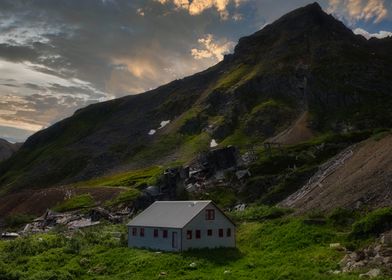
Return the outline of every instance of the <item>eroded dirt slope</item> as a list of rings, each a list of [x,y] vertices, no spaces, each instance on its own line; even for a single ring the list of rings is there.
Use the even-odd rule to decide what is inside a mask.
[[[369,139],[344,151],[326,165],[324,169],[313,177],[308,184],[279,204],[282,206],[295,208],[300,213],[316,210],[328,211],[337,207],[356,208],[366,204],[366,206],[372,208],[388,206],[392,206],[392,135],[388,135],[381,139]]]
[[[0,218],[8,215],[23,214],[35,215],[38,216],[42,214],[48,209],[53,208],[57,204],[62,202],[68,197],[87,193],[91,195],[98,204],[113,198],[123,189],[119,188],[107,187],[95,188],[83,188],[61,187],[56,188],[51,188],[43,190],[32,190],[9,194],[0,198]]]

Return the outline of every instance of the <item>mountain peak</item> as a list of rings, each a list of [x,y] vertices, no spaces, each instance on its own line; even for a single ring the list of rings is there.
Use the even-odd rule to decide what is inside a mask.
[[[301,7],[290,12],[283,16],[274,23],[278,23],[284,21],[306,21],[313,20],[311,21],[318,20],[318,21],[322,20],[326,21],[331,20],[337,21],[336,19],[326,13],[322,8],[317,2],[312,3],[314,4],[310,4],[303,7]]]
[[[309,4],[308,5],[303,7],[302,9],[313,10],[322,11],[322,8],[318,2],[313,2],[315,3]]]
[[[240,39],[238,44],[235,49],[235,55],[247,55],[252,52],[256,53],[263,49],[270,49],[272,46],[276,49],[278,45],[286,47],[294,42],[301,42],[307,44],[311,41],[316,42],[324,42],[330,40],[336,40],[351,39],[355,40],[355,37],[351,30],[344,25],[341,21],[326,13],[318,3],[316,2],[294,10],[284,15],[272,23],[268,24],[262,29],[252,35]]]

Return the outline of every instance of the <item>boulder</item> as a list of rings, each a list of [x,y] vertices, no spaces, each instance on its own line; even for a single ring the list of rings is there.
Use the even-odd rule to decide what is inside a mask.
[[[364,274],[360,274],[359,277],[362,278],[370,278],[370,279],[378,277],[381,274],[381,270],[376,268],[377,269],[372,269],[368,272]]]
[[[387,245],[392,245],[392,231],[388,231],[390,232],[386,232],[381,235],[381,243]]]

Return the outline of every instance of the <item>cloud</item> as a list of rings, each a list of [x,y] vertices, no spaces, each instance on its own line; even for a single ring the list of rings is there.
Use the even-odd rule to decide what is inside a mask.
[[[52,70],[46,66],[27,62],[13,62],[0,60],[0,71],[1,75],[0,82],[0,127],[12,127],[30,131],[37,131],[49,125],[54,121],[71,115],[75,109],[89,104],[107,99],[106,94],[95,88],[88,82],[73,78],[67,79],[51,74],[45,73],[41,70]]]
[[[201,49],[193,48],[191,51],[192,56],[197,60],[209,58],[216,59],[217,61],[221,61],[223,59],[224,55],[232,51],[233,47],[234,47],[235,43],[227,40],[215,41],[215,39],[213,35],[212,34],[208,34],[202,38],[198,39],[199,44],[201,44],[203,48]]]
[[[381,39],[383,38],[392,37],[392,32],[386,31],[380,31],[377,33],[370,33],[367,31],[361,28],[356,28],[356,29],[352,31],[356,34],[364,36],[366,39],[375,38]]]
[[[379,23],[387,17],[388,13],[388,9],[386,5],[384,0],[329,0],[329,6],[327,10],[328,12],[336,14],[341,17],[344,17],[352,24],[359,20],[372,21],[375,23]]]
[[[166,4],[171,3],[177,9],[187,10],[190,15],[198,15],[208,9],[215,9],[219,13],[221,18],[225,20],[229,18],[228,6],[232,3],[237,7],[246,0],[155,0],[162,4]]]

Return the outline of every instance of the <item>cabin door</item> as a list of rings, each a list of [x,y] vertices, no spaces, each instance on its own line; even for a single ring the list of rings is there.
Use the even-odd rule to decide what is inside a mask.
[[[172,248],[178,248],[178,239],[177,232],[172,232]]]

